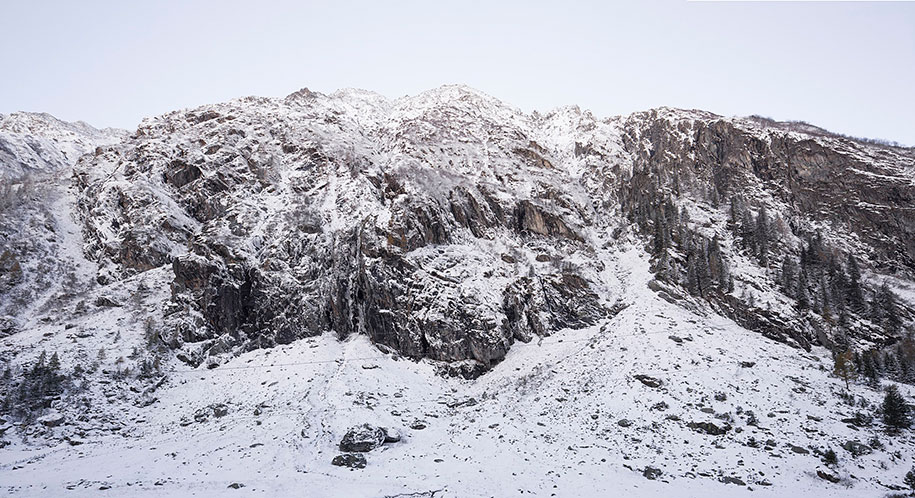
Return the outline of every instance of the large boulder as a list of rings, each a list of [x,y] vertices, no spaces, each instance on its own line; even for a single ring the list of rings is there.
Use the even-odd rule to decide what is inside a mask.
[[[349,429],[344,436],[339,445],[340,450],[344,452],[368,452],[384,444],[388,436],[385,429],[368,424],[364,424]]]

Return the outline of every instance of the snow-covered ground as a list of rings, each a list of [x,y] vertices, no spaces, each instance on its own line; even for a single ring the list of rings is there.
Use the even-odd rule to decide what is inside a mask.
[[[714,314],[691,313],[656,296],[648,287],[648,262],[636,247],[606,254],[607,271],[617,274],[626,309],[596,327],[559,333],[528,344],[516,344],[502,363],[476,381],[436,376],[433,364],[383,355],[361,335],[341,342],[331,333],[285,346],[243,354],[216,368],[191,370],[177,362],[169,365],[168,381],[151,394],[157,400],[145,408],[95,392],[94,406],[107,415],[47,429],[23,442],[19,436],[7,434],[12,444],[0,451],[0,489],[19,496],[222,496],[234,494],[268,496],[477,496],[734,496],[752,492],[752,496],[884,496],[888,485],[898,485],[914,458],[912,435],[889,437],[877,429],[855,429],[839,421],[867,408],[845,406],[839,395],[845,386],[830,374],[832,363],[827,351],[817,347],[810,354],[770,341]],[[112,308],[97,316],[76,319],[76,329],[88,328],[90,318],[101,333],[75,339],[62,327],[39,328],[4,339],[6,348],[53,348],[125,350],[143,342],[142,327],[123,308]],[[395,429],[404,439],[367,453],[368,467],[356,471],[330,465],[347,428],[364,423]],[[856,458],[840,446],[848,440],[867,442],[876,435],[886,447]],[[691,421],[733,426],[725,435],[713,436],[688,428]],[[227,405],[229,414],[195,422],[197,411],[218,402]],[[823,466],[818,452],[831,447],[839,454],[838,472]],[[878,403],[883,394],[854,384],[851,392],[871,403]],[[818,468],[843,478],[837,485],[816,476]],[[661,381],[660,387],[650,387],[633,376],[646,375]],[[129,381],[111,381],[109,393],[129,389]],[[143,274],[150,285],[164,281],[158,270]],[[662,471],[655,481],[642,476],[648,466]],[[121,330],[120,344],[111,344],[114,329]],[[162,289],[149,296],[150,303],[161,298]],[[759,422],[748,426],[749,410]]]

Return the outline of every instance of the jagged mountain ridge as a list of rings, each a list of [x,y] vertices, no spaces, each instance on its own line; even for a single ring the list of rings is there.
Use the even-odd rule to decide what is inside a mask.
[[[739,194],[780,214],[792,227],[826,230],[832,243],[861,256],[872,268],[910,273],[913,263],[913,179],[913,151],[788,131],[751,119],[724,118],[706,112],[662,109],[602,120],[573,106],[531,116],[465,86],[448,86],[392,101],[370,92],[347,90],[328,95],[302,90],[282,99],[248,98],[147,119],[130,139],[84,158],[76,168],[91,258],[102,263],[102,282],[171,263],[175,277],[164,340],[196,363],[212,353],[282,343],[334,329],[342,338],[355,331],[409,356],[488,365],[501,359],[514,340],[527,340],[563,327],[591,325],[607,313],[617,297],[602,295],[601,252],[630,227],[627,218],[646,196],[675,195],[684,204],[706,205],[710,190],[723,199]],[[816,341],[813,330],[790,331],[798,345]]]

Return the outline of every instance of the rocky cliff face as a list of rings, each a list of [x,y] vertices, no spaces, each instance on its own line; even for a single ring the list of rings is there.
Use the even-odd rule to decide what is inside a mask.
[[[620,238],[650,237],[653,221],[644,215],[667,201],[700,217],[683,223],[690,240],[720,241],[720,264],[751,261],[727,232],[727,202],[737,196],[754,211],[765,206],[780,217],[792,239],[773,244],[773,253],[797,254],[804,232],[824,231],[837,250],[859,255],[866,267],[909,275],[915,259],[911,206],[915,188],[913,150],[864,144],[836,137],[809,135],[753,119],[729,119],[707,113],[661,109],[602,121],[574,107],[530,116],[466,87],[446,87],[394,101],[363,91],[341,91],[329,96],[304,90],[282,99],[248,98],[148,119],[123,143],[96,149],[75,168],[89,256],[100,263],[99,282],[110,282],[166,265],[174,275],[162,339],[193,362],[222,352],[281,344],[332,329],[341,337],[357,333],[401,354],[486,367],[502,359],[514,341],[593,324],[609,313],[618,297],[605,292],[609,278],[604,265]],[[758,322],[763,310],[741,298],[750,289],[777,289],[777,270],[751,262],[752,271],[730,270],[737,282],[700,294],[717,309],[748,324]],[[804,347],[818,340],[811,318],[777,307],[758,329]],[[670,277],[672,300],[685,281]],[[676,261],[679,245],[663,251]]]

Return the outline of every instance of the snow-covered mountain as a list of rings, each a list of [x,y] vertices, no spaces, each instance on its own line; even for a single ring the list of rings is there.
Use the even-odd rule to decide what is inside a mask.
[[[16,197],[4,210],[4,250],[0,265],[1,358],[9,367],[0,465],[9,470],[8,491],[30,494],[85,493],[111,488],[125,494],[223,494],[229,484],[275,495],[308,488],[315,496],[500,496],[519,492],[540,495],[732,495],[742,488],[773,495],[880,496],[900,484],[915,452],[911,430],[886,433],[879,411],[882,381],[911,399],[915,360],[911,329],[915,299],[915,150],[850,139],[806,125],[664,108],[602,120],[574,106],[530,115],[469,87],[447,86],[395,100],[358,89],[326,95],[304,89],[283,99],[245,98],[147,119],[130,136],[33,114],[5,124],[3,167],[21,177],[45,174],[48,194]],[[365,423],[382,430],[346,431]]]

